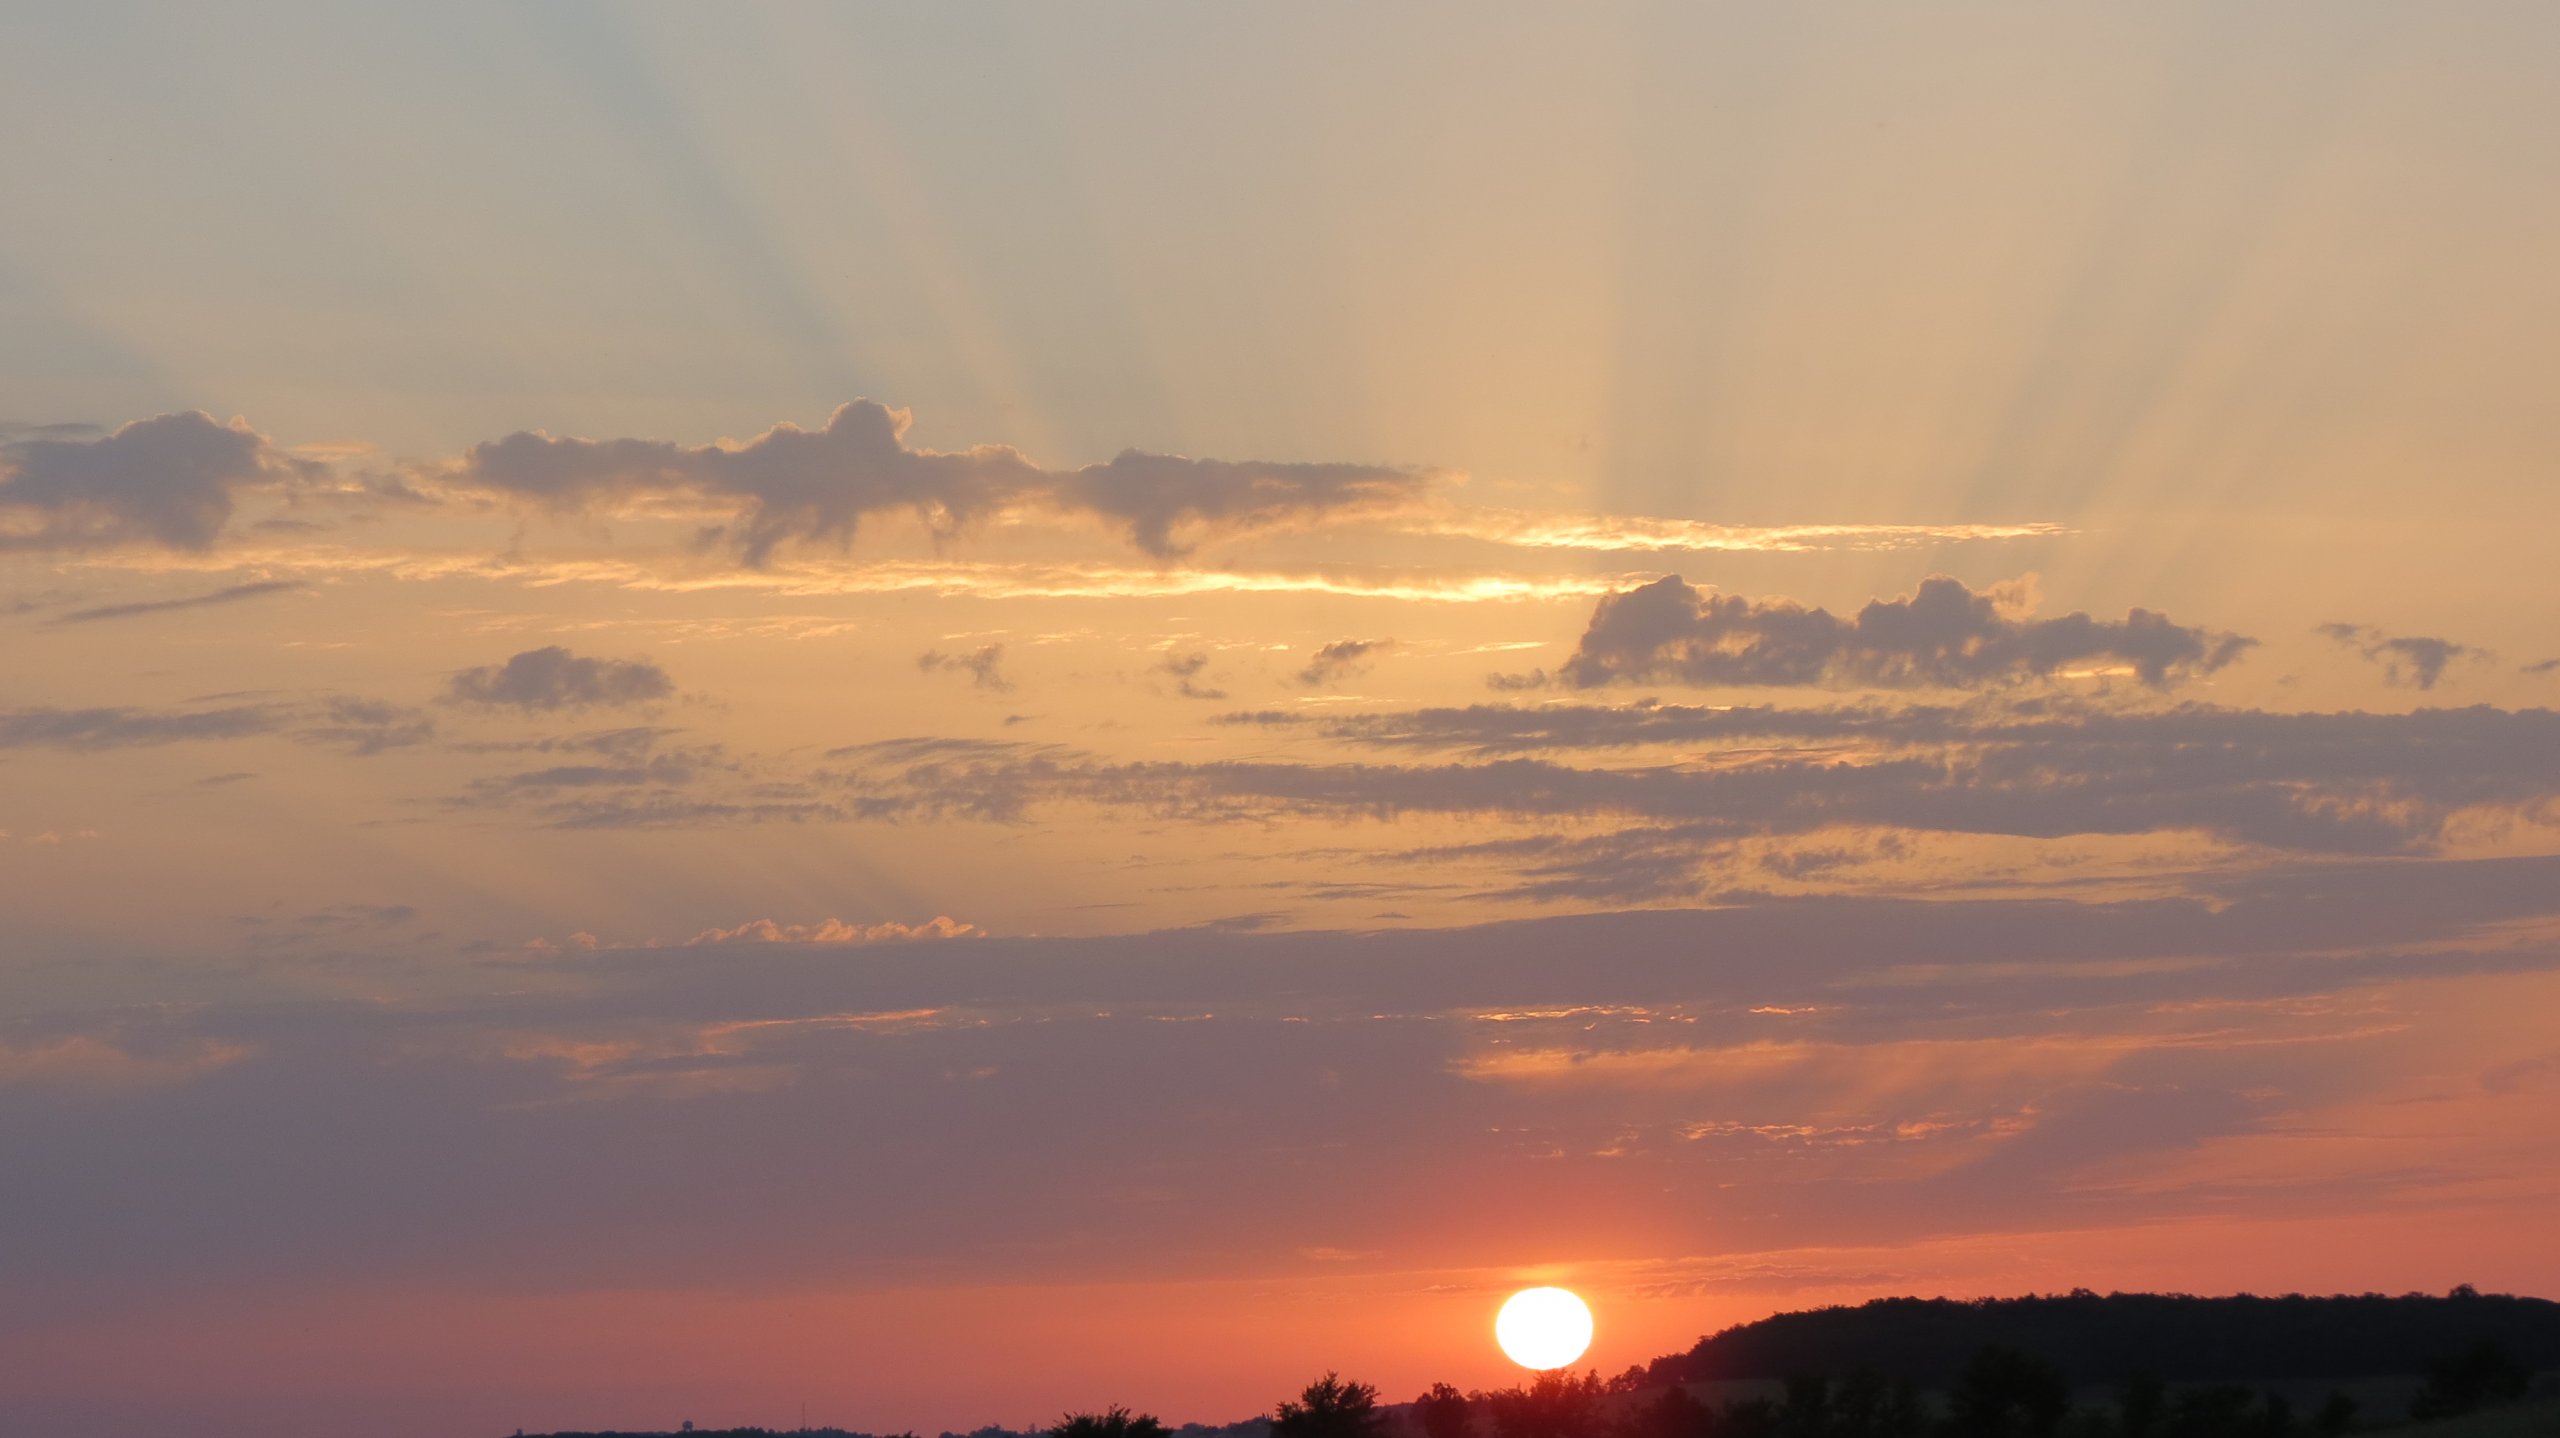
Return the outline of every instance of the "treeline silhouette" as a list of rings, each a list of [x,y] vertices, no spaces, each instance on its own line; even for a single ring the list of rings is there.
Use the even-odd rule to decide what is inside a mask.
[[[2466,1285],[2447,1295],[2226,1297],[2075,1291],[2065,1295],[1973,1300],[1886,1298],[1859,1305],[1783,1313],[1706,1336],[1686,1353],[1656,1359],[1641,1370],[1652,1383],[1784,1378],[1795,1374],[1863,1371],[1933,1387],[1949,1383],[1985,1347],[2019,1351],[2054,1366],[2074,1385],[2117,1381],[2134,1371],[2194,1382],[2269,1382],[2415,1374],[2439,1357],[2491,1343],[2532,1371],[2560,1365],[2560,1304],[2537,1298],[2479,1294]]]
[[[1471,1392],[1436,1383],[1406,1405],[1383,1405],[1377,1387],[1329,1372],[1265,1415],[1227,1426],[1168,1425],[1124,1406],[1066,1414],[1053,1423],[1017,1431],[995,1426],[939,1438],[2326,1438],[2403,1421],[2451,1417],[2527,1397],[2537,1373],[2560,1364],[2560,1303],[2476,1292],[2464,1285],[2447,1295],[2210,1298],[2075,1291],[2068,1295],[1967,1301],[1902,1298],[1774,1316],[1704,1337],[1691,1350],[1629,1367],[1614,1378],[1551,1371],[1515,1387]],[[2388,1378],[2414,1381],[2416,1393],[2382,1409],[2336,1388],[2305,1402],[2287,1388]],[[875,1438],[839,1428],[693,1430],[689,1438]],[[664,1438],[656,1434],[562,1432],[546,1438]]]

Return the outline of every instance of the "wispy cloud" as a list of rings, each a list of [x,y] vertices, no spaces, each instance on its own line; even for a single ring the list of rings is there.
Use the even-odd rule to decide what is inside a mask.
[[[1006,647],[1001,643],[991,643],[964,654],[952,654],[937,650],[929,650],[919,655],[916,662],[918,670],[925,673],[955,672],[969,675],[973,686],[999,692],[1010,692],[1015,686],[1001,668]]]
[[[172,599],[111,604],[70,611],[51,621],[57,624],[78,624],[135,617],[164,612],[225,605],[273,594],[298,592],[306,588],[300,582],[287,580],[268,580],[240,583],[205,593]]]
[[[1347,639],[1329,643],[1318,649],[1309,662],[1295,676],[1298,683],[1310,687],[1322,687],[1363,672],[1378,654],[1394,646],[1395,641],[1390,638],[1371,640]]]
[[[2486,651],[2438,637],[2391,635],[2372,627],[2346,623],[2330,623],[2319,626],[2318,632],[2383,668],[2385,685],[2431,691],[2444,676],[2449,666],[2458,660],[2487,660],[2493,657]]]
[[[1892,550],[1937,544],[2057,538],[2073,531],[2055,523],[1921,525],[1917,524],[1730,525],[1691,520],[1627,516],[1581,515],[1509,509],[1447,506],[1395,523],[1403,532],[1477,539],[1522,548],[1551,548],[1605,552],[1790,553],[1826,550]]]

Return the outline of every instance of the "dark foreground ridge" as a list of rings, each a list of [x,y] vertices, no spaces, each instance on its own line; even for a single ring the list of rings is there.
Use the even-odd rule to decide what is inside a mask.
[[[2560,1366],[2560,1303],[2538,1298],[2479,1294],[2464,1286],[2449,1295],[2226,1297],[2075,1291],[2067,1295],[1975,1300],[1887,1298],[1856,1306],[1783,1313],[1704,1337],[1688,1353],[1658,1358],[1644,1368],[1649,1383],[1782,1378],[1800,1374],[1862,1371],[1937,1387],[1951,1381],[1986,1346],[2018,1351],[2054,1366],[2073,1384],[2115,1382],[2137,1371],[2172,1380],[2215,1382],[2338,1379],[2419,1374],[2433,1358],[2492,1342],[2531,1371]]]
[[[1066,1415],[1044,1430],[981,1429],[940,1438],[2322,1438],[2395,1429],[2408,1438],[2560,1438],[2560,1390],[2547,1375],[2560,1365],[2560,1302],[2477,1292],[2465,1285],[2444,1296],[2222,1297],[2089,1293],[1972,1300],[1900,1298],[1776,1315],[1706,1336],[1689,1350],[1629,1367],[1614,1378],[1555,1371],[1508,1389],[1469,1393],[1438,1383],[1407,1404],[1383,1404],[1375,1387],[1329,1373],[1267,1414],[1222,1427],[1166,1424],[1126,1408]],[[841,1428],[695,1430],[690,1438],[874,1438]],[[661,1438],[661,1434],[560,1432],[544,1438]]]

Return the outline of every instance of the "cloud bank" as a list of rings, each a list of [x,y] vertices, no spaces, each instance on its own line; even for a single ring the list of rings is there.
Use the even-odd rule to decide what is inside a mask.
[[[2145,685],[2162,689],[2224,668],[2255,642],[2245,637],[2177,624],[2164,615],[2136,607],[2120,622],[2077,613],[2041,620],[2024,617],[2025,587],[2003,585],[1978,592],[1944,575],[1930,578],[1910,597],[1871,601],[1849,619],[1782,599],[1758,599],[1698,589],[1676,575],[1600,599],[1575,652],[1555,677],[1569,688],[1597,688],[1619,683],[1670,682],[1699,686],[1938,688],[1983,689],[2089,666],[2128,667]]]
[[[1419,501],[1432,481],[1424,471],[1357,464],[1202,460],[1130,450],[1106,463],[1068,470],[1046,470],[1010,447],[990,445],[950,453],[910,448],[904,440],[911,413],[861,399],[840,407],[819,432],[784,423],[743,444],[690,446],[643,439],[590,440],[521,432],[473,447],[442,480],[566,514],[648,502],[682,501],[731,511],[701,535],[706,545],[726,549],[748,566],[763,566],[785,543],[849,543],[863,523],[880,514],[909,511],[938,533],[951,534],[1009,509],[1037,508],[1103,520],[1156,559],[1180,558],[1208,540],[1394,510]]]

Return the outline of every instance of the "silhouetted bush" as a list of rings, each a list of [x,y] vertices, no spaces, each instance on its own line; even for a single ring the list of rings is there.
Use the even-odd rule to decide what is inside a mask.
[[[1134,1414],[1126,1407],[1114,1405],[1100,1413],[1074,1413],[1063,1416],[1060,1421],[1046,1430],[1047,1438],[1165,1438],[1166,1429],[1159,1419],[1151,1415]]]
[[[1305,1388],[1297,1400],[1281,1402],[1272,1419],[1272,1438],[1368,1438],[1380,1426],[1376,1388],[1369,1384],[1343,1381],[1337,1373],[1329,1372]]]

